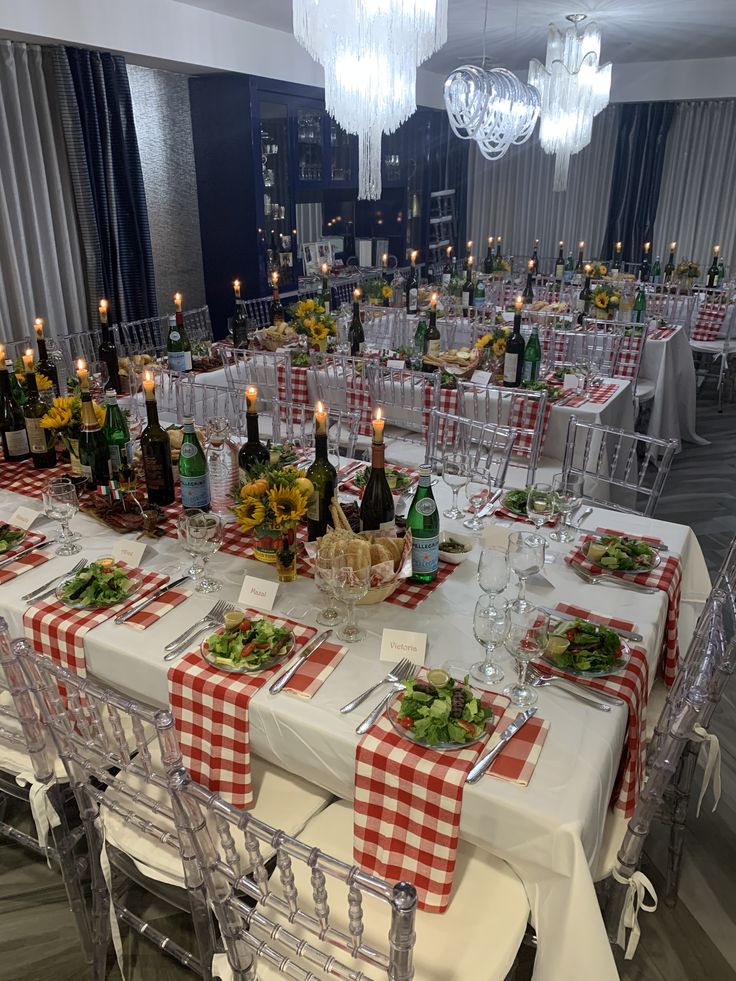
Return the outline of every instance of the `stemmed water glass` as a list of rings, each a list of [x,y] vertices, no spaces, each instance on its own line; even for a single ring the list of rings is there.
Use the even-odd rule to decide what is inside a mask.
[[[195,581],[195,591],[205,593],[215,592],[222,587],[222,583],[218,580],[206,575],[206,564],[210,556],[214,555],[222,546],[224,525],[221,517],[213,513],[200,512],[189,517],[186,523],[186,536],[189,546],[195,554],[201,556],[201,572]]]
[[[562,517],[559,527],[550,533],[549,537],[554,541],[565,542],[571,542],[575,540],[575,532],[567,529],[572,529],[571,514],[581,504],[583,485],[583,475],[570,472],[555,474],[552,479],[552,495],[554,504]]]
[[[197,557],[199,553],[188,533],[188,526],[189,518],[206,513],[200,509],[191,508],[182,510],[177,519],[177,536],[180,543],[191,559],[191,566],[186,570],[186,574],[196,583],[203,570],[203,563],[197,561]]]
[[[315,583],[319,590],[335,600],[335,568],[334,555],[324,555],[318,552],[315,559],[314,570]],[[321,609],[316,616],[316,620],[320,625],[332,626],[340,622],[343,618],[341,612],[334,606],[328,605]]]
[[[476,533],[480,533],[483,528],[483,519],[478,516],[478,513],[488,501],[490,493],[489,487],[486,481],[478,475],[469,473],[465,485],[465,491],[468,502],[472,510],[471,517],[467,519],[463,522],[463,526]]]
[[[477,578],[481,589],[489,596],[491,605],[495,607],[495,598],[505,590],[508,584],[509,576],[509,557],[506,551],[498,548],[484,547],[481,552],[477,572]]]
[[[529,577],[539,572],[544,567],[545,545],[543,538],[538,544],[534,542],[532,537],[523,532],[514,532],[509,535],[507,548],[510,568],[516,573],[519,581],[518,595],[511,605],[512,609],[517,612],[523,612],[531,608],[532,604],[526,599],[526,582]]]
[[[518,681],[504,689],[503,693],[509,697],[514,705],[521,707],[533,705],[537,700],[536,690],[527,685],[526,679],[528,663],[542,654],[547,646],[549,634],[549,616],[534,606],[522,611],[510,610],[510,623],[505,644],[508,651],[517,662],[518,674]]]
[[[346,608],[346,617],[344,623],[337,633],[339,639],[351,643],[361,641],[365,636],[365,631],[356,624],[355,617],[355,604],[368,593],[370,585],[370,567],[354,568],[351,560],[344,556],[336,556],[333,560],[334,589],[336,598],[343,602]]]
[[[475,607],[473,621],[473,630],[476,641],[485,649],[485,656],[483,660],[473,664],[470,669],[471,675],[476,679],[486,684],[493,684],[499,682],[504,677],[504,673],[493,660],[493,654],[497,646],[505,641],[510,625],[510,615],[507,609],[499,610],[494,607],[492,596],[483,596],[478,599]]]
[[[543,544],[545,540],[540,531],[542,527],[554,514],[554,502],[552,485],[548,483],[536,483],[529,489],[527,501],[527,516],[536,529],[536,535],[528,536],[535,544]]]
[[[462,456],[449,452],[442,458],[442,479],[450,488],[452,492],[452,503],[449,509],[443,511],[443,516],[450,519],[457,519],[463,517],[463,512],[458,505],[458,495],[461,488],[467,484],[469,477],[466,468],[466,464]]]
[[[43,501],[45,513],[48,518],[60,523],[59,545],[55,551],[55,555],[68,556],[81,552],[81,547],[76,543],[75,536],[69,531],[69,523],[79,509],[76,487],[70,479],[65,477],[52,477],[47,481],[43,493]]]

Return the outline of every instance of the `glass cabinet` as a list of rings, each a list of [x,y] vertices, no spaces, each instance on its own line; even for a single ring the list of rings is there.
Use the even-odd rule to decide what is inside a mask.
[[[329,132],[330,166],[329,181],[334,184],[351,184],[355,182],[355,167],[356,138],[349,135],[332,119],[328,117]]]
[[[318,183],[322,182],[324,174],[323,162],[324,158],[323,122],[324,114],[321,110],[308,108],[297,108],[296,113],[297,176],[298,182]]]
[[[265,253],[265,272],[267,276],[274,271],[279,271],[282,289],[288,287],[293,280],[292,226],[292,201],[290,191],[289,160],[289,140],[288,109],[284,103],[263,101],[260,108],[260,135],[261,169],[263,184],[263,225],[261,231],[262,246]]]

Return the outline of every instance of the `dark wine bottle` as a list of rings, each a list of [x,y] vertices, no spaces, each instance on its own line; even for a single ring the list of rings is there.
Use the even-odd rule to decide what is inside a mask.
[[[143,466],[149,503],[163,507],[173,503],[175,499],[175,489],[170,444],[168,435],[159,422],[153,377],[151,372],[145,372],[143,384],[147,416],[147,425],[142,432],[140,440]]]
[[[7,360],[4,367],[0,367],[0,434],[5,462],[26,460],[30,455],[30,451],[23,411],[12,391],[10,373],[13,367],[12,361]],[[4,348],[1,354],[4,359]]]
[[[534,274],[534,268],[533,259],[530,259],[528,265],[528,269],[525,287],[522,295],[525,304],[532,304],[534,301],[533,278]]]
[[[59,384],[57,364],[53,359],[49,357],[46,341],[44,335],[44,322],[42,318],[37,318],[34,322],[34,329],[36,334],[39,357],[36,366],[36,372],[44,376],[52,383],[54,395],[58,397],[61,393]]]
[[[405,289],[406,299],[406,312],[412,314],[416,314],[418,310],[418,289],[419,283],[415,264],[418,252],[414,251],[411,254],[411,263]]]
[[[359,289],[354,290],[353,311],[351,322],[348,331],[348,337],[350,344],[351,357],[356,357],[361,355],[365,339],[364,330],[360,313],[360,299],[361,293]]]
[[[675,254],[676,242],[672,242],[670,246],[669,258],[664,270],[664,280],[665,284],[669,284],[673,281],[675,270]]]
[[[257,404],[258,392],[256,386],[249,386],[245,393],[247,409],[246,416],[246,429],[247,441],[241,448],[238,455],[239,474],[242,482],[246,483],[250,478],[250,471],[254,466],[270,463],[270,453],[267,447],[260,441],[258,419]]]
[[[429,322],[425,337],[425,343],[426,353],[433,358],[439,358],[441,347],[441,335],[437,325],[437,320],[436,299],[434,294],[430,305]]]
[[[569,251],[565,264],[563,279],[565,285],[572,285],[575,267],[572,251]]]
[[[446,253],[446,260],[442,270],[442,286],[445,288],[449,287],[452,276],[452,268],[451,259],[452,247],[448,246]]]
[[[388,484],[385,471],[385,448],[383,440],[384,423],[380,407],[373,421],[373,431],[372,454],[370,474],[361,500],[360,511],[361,526],[363,531],[372,531],[391,532],[395,526],[395,514],[393,496]]]
[[[86,477],[86,487],[91,490],[107,483],[111,478],[111,466],[110,453],[106,439],[95,412],[90,393],[88,373],[86,369],[80,378],[81,402],[81,422],[79,442],[80,473]]]
[[[407,516],[406,526],[412,533],[412,580],[420,582],[430,582],[436,578],[439,566],[439,514],[431,486],[431,470],[429,466],[421,465],[419,469],[419,483]]]
[[[474,298],[474,286],[472,274],[472,265],[473,261],[472,256],[468,258],[466,278],[462,288],[462,311],[464,317],[468,317],[470,308],[473,306]]]
[[[484,260],[483,269],[484,274],[491,275],[494,270],[494,262],[493,247],[494,237],[490,236],[488,239],[488,246],[486,255]]]
[[[271,273],[272,291],[272,300],[270,306],[270,325],[282,324],[285,320],[284,308],[281,302],[279,288],[279,276],[278,272]]]
[[[644,283],[648,282],[650,278],[651,268],[649,253],[651,243],[647,242],[644,246],[639,272],[639,278],[640,282]]]
[[[315,414],[315,459],[307,470],[307,476],[314,486],[314,490],[310,498],[307,514],[308,541],[313,541],[325,534],[328,526],[333,526],[329,508],[336,489],[337,479],[336,470],[328,458],[328,419],[322,403],[318,401]]]
[[[246,312],[244,303],[241,298],[241,285],[240,281],[236,279],[233,284],[235,300],[235,309],[231,321],[233,346],[237,348],[245,346],[249,340],[250,328],[251,324]]]
[[[614,256],[611,265],[612,270],[618,272],[621,270],[622,262],[622,242],[616,242],[615,247]]]
[[[712,262],[707,272],[707,288],[714,289],[718,284],[718,258],[720,247],[714,245]]]
[[[535,239],[531,260],[532,265],[531,270],[533,276],[538,275],[539,267],[539,260],[538,253],[539,243],[539,239]]]
[[[47,406],[41,401],[39,397],[35,373],[32,366],[32,356],[28,354],[25,374],[26,400],[23,410],[28,443],[35,469],[48,469],[56,466],[55,437],[54,431],[45,429],[41,425],[41,420],[48,410]]]
[[[554,278],[558,285],[562,283],[564,277],[565,261],[563,250],[564,242],[560,240],[559,245],[559,250],[554,269]]]
[[[512,335],[508,339],[504,358],[503,383],[505,387],[517,387],[521,384],[523,368],[523,362],[525,347],[524,339],[521,333],[521,324],[522,316],[521,312],[522,302],[521,298],[517,298],[514,318]]]
[[[327,263],[323,263],[321,269],[322,276],[321,283],[321,291],[319,301],[324,308],[326,314],[329,314],[331,309],[331,291],[329,285],[329,281],[328,277],[329,273],[329,268]]]
[[[577,320],[578,324],[582,324],[583,320],[588,314],[592,299],[590,265],[584,266],[585,280],[577,301],[576,308],[578,315]]]

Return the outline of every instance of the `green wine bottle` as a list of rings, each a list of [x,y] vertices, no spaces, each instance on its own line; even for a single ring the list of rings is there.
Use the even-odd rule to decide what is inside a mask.
[[[80,473],[86,477],[86,487],[93,490],[111,480],[111,465],[109,448],[96,414],[89,389],[89,379],[86,373],[80,380],[81,396],[81,426],[79,440]]]
[[[99,302],[99,312],[102,340],[98,350],[100,359],[108,368],[108,383],[119,395],[122,390],[116,346],[110,332],[108,321],[108,302],[105,298]]]
[[[370,474],[362,498],[360,508],[361,527],[363,531],[372,531],[391,532],[395,526],[395,513],[393,497],[385,473],[385,446],[383,440],[384,421],[381,416],[381,410],[377,409],[377,416],[373,422],[373,432],[372,453]]]
[[[418,311],[418,291],[419,283],[416,268],[417,251],[411,252],[411,264],[405,287],[406,305],[406,312],[410,314],[416,314]]]
[[[643,286],[640,286],[636,294],[633,309],[635,322],[640,323],[644,323],[646,312],[646,295]]]
[[[112,479],[119,480],[122,468],[124,472],[128,473],[133,461],[134,446],[131,440],[129,428],[124,415],[118,404],[116,391],[113,387],[106,390],[106,412],[103,427],[103,431],[109,450]]]
[[[328,424],[327,415],[321,402],[317,402],[315,417],[315,459],[305,473],[315,488],[309,500],[307,515],[308,540],[313,541],[325,534],[328,526],[333,526],[329,508],[337,485],[337,471],[328,458]]]
[[[664,280],[665,284],[670,284],[674,278],[675,266],[675,254],[676,242],[672,242],[670,246],[669,258],[664,271]]]
[[[246,429],[247,441],[240,449],[238,456],[239,475],[242,483],[247,483],[250,478],[250,470],[255,466],[270,463],[270,453],[266,446],[260,441],[258,419],[257,404],[258,392],[256,386],[249,386],[245,393],[247,409],[246,416]]]
[[[494,239],[492,235],[488,239],[488,245],[486,254],[483,265],[483,273],[490,276],[494,270],[494,264],[493,245]]]
[[[140,441],[143,465],[149,503],[163,507],[173,503],[175,499],[175,489],[170,444],[168,435],[159,422],[153,377],[150,372],[145,372],[143,384],[147,416],[147,425],[142,432]]]
[[[559,287],[562,282],[564,277],[565,265],[565,260],[563,250],[564,243],[561,239],[559,243],[559,250],[554,269],[554,278]]]
[[[523,360],[523,368],[522,377],[524,382],[535,382],[538,380],[539,368],[541,361],[541,348],[538,331],[538,327],[534,324],[531,335],[526,343]]]
[[[208,469],[205,455],[196,433],[193,417],[188,416],[183,418],[183,438],[180,452],[178,468],[180,480],[181,501],[184,508],[195,508],[209,511],[210,503],[210,493]]]
[[[23,409],[27,437],[33,463],[34,469],[48,469],[56,466],[55,437],[53,430],[49,431],[41,426],[41,420],[48,410],[47,406],[40,400],[37,387],[36,376],[31,363],[31,370],[26,370],[25,374],[26,390],[26,399]]]
[[[14,395],[11,385],[12,361],[6,360],[4,369],[0,368],[0,433],[5,462],[17,462],[27,459],[30,455],[27,432],[23,412]]]
[[[414,365],[417,370],[422,370],[422,358],[427,352],[427,324],[423,315],[420,313],[414,337]]]
[[[433,301],[430,306],[429,319],[429,325],[426,331],[425,343],[426,349],[426,353],[433,358],[439,358],[441,351],[441,334],[437,326],[437,317],[436,302]]]
[[[479,275],[476,280],[476,281],[473,299],[473,306],[478,309],[482,309],[485,305],[486,299],[486,295],[485,284]]]
[[[52,383],[54,395],[58,397],[61,393],[59,384],[57,364],[53,359],[49,357],[46,342],[44,335],[44,322],[42,318],[37,318],[34,322],[34,328],[36,335],[39,354],[39,358],[36,367],[36,372],[43,375]]]
[[[467,270],[466,279],[463,285],[461,303],[463,316],[468,318],[470,308],[473,304],[474,296],[474,286],[472,272],[473,257],[472,256],[467,259]]]
[[[174,297],[175,309],[175,316],[169,318],[169,329],[167,339],[167,350],[168,368],[172,371],[183,372],[192,370],[192,358],[191,345],[185,328],[182,307],[182,294],[177,292]]]
[[[429,466],[421,465],[419,469],[419,483],[407,516],[406,526],[412,533],[412,572],[411,579],[418,582],[430,582],[436,578],[439,564],[439,514],[431,486],[431,470]]]

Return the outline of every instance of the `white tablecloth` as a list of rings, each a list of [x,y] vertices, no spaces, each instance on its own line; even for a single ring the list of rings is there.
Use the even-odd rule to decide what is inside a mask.
[[[550,981],[595,977],[597,981],[613,981],[617,976],[596,901],[590,871],[599,847],[603,824],[620,757],[626,721],[624,708],[602,713],[558,693],[543,689],[539,694],[539,712],[552,726],[533,778],[526,789],[489,776],[465,790],[460,835],[508,861],[525,883],[539,940],[535,978]],[[383,627],[427,630],[429,637],[427,664],[440,665],[449,657],[471,664],[481,653],[472,636],[472,611],[478,594],[475,553],[415,612],[386,603],[359,611],[370,632],[366,640],[352,648],[343,663],[309,702],[286,694],[271,696],[265,687],[250,702],[250,737],[253,752],[322,786],[344,799],[352,799],[356,727],[362,712],[341,716],[338,707],[383,675],[386,667],[378,662],[379,634]],[[211,607],[213,596],[196,596],[144,633],[109,622],[91,631],[84,640],[90,674],[148,703],[167,705],[166,666],[162,646]],[[544,570],[551,585],[531,580],[529,595],[548,607],[563,599],[607,615],[617,614],[635,621],[644,637],[652,669],[657,661],[665,625],[666,602],[664,593],[649,595],[580,583],[559,558]],[[681,638],[685,645],[710,584],[700,547],[688,527],[598,511],[588,522],[658,535],[682,558],[684,568]],[[0,595],[0,614],[7,617],[13,634],[22,632],[23,594],[72,566],[74,559],[53,557],[46,565],[4,585]],[[273,568],[224,554],[211,561],[212,569],[227,585],[216,597],[235,601],[244,573],[275,579]],[[276,607],[310,623],[321,597],[310,578],[280,586]],[[144,565],[176,575],[185,560],[175,541],[163,538],[148,546]],[[93,520],[78,515],[73,526],[83,534],[84,555],[91,559],[110,553],[113,536]],[[7,520],[23,498],[0,490],[0,518]],[[441,510],[449,503],[448,489],[441,483],[434,488]],[[512,675],[512,661],[500,655],[507,678]],[[446,521],[447,529],[460,528],[459,523]]]
[[[647,431],[650,436],[666,439],[677,439],[679,448],[682,441],[702,444],[708,442],[696,434],[696,377],[692,353],[685,328],[677,327],[674,334],[663,340],[647,339],[640,369],[640,378],[654,383],[654,397]]]

